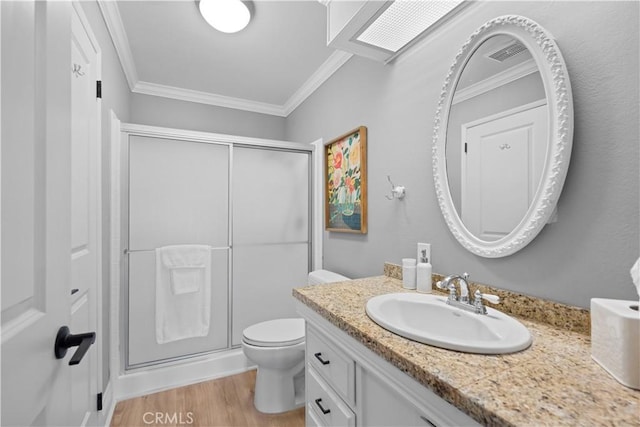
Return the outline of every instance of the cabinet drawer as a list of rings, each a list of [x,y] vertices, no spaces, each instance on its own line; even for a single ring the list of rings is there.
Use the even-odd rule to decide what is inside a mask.
[[[315,369],[326,381],[348,404],[353,405],[355,402],[355,362],[340,350],[326,338],[317,331],[308,327],[306,337],[307,343],[306,350],[307,364],[314,367]]]
[[[311,412],[315,415],[310,421],[309,425],[345,427],[351,427],[355,426],[355,415],[351,410],[331,389],[320,377],[320,376],[311,366],[307,371],[307,413]]]
[[[306,408],[305,419],[305,426],[308,427],[324,427],[322,423],[319,419],[319,415],[316,415],[316,411],[308,404]]]

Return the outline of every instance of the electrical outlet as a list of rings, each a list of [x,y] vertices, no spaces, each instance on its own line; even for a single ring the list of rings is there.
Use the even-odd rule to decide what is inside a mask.
[[[426,254],[429,263],[433,264],[431,258],[431,245],[427,243],[418,243],[417,246],[417,255],[416,259],[417,259],[419,263],[422,257],[422,251],[426,249]]]

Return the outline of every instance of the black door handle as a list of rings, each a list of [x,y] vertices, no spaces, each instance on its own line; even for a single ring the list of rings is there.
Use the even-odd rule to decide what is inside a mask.
[[[79,346],[69,362],[69,365],[75,365],[79,364],[89,348],[95,341],[96,333],[95,332],[91,332],[75,335],[71,334],[69,328],[66,326],[62,326],[58,331],[55,342],[54,348],[54,352],[57,359],[62,359],[66,354],[68,348]]]

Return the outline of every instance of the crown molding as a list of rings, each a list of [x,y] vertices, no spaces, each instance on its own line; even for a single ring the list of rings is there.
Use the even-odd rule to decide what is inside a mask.
[[[118,7],[116,1],[104,0],[97,0],[98,5],[102,14],[109,34],[112,40],[130,89],[132,92],[138,81],[138,77],[133,57]]]
[[[187,89],[139,80],[130,46],[117,4],[117,2],[108,0],[97,0],[109,34],[112,40],[130,89],[134,93],[161,97],[259,113],[283,117],[287,117],[343,65],[354,55],[349,53],[336,50],[328,58],[283,105],[262,102],[226,96],[213,93]]]
[[[205,92],[158,84],[144,81],[139,81],[132,90],[132,92],[140,94],[156,96],[179,100],[216,106],[284,117],[286,116],[283,106],[221,95]]]
[[[340,51],[335,51],[330,56],[311,76],[283,105],[274,104],[232,97],[206,92],[187,89],[142,81],[138,81],[132,90],[133,93],[155,96],[222,107],[283,117],[287,117],[343,65],[354,55]]]
[[[300,105],[354,55],[345,51],[335,50],[329,57],[310,77],[286,102],[283,107],[286,117],[290,114]]]
[[[490,91],[504,85],[512,82],[533,73],[537,72],[538,70],[535,60],[532,58],[498,73],[486,79],[480,81],[456,92],[453,98],[452,104],[456,104]]]

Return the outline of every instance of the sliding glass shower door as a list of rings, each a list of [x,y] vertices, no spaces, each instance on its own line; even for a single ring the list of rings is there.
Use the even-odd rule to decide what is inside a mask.
[[[291,288],[304,285],[309,271],[310,249],[310,153],[249,147],[233,147],[233,314],[232,345],[240,345],[243,329],[257,322],[278,318],[296,317]]]
[[[128,319],[128,367],[225,348],[228,344],[228,334],[229,220],[229,145],[139,136],[129,136],[129,170]],[[156,249],[164,246],[194,244],[211,246],[211,289],[209,333],[206,337],[189,338],[161,344],[156,341]]]
[[[128,195],[126,199],[128,216],[128,242],[125,260],[125,323],[126,368],[131,369],[239,346],[243,329],[256,322],[285,317],[296,317],[291,288],[306,285],[311,260],[310,179],[311,151],[307,146],[298,149],[269,145],[263,146],[257,141],[237,137],[234,141],[180,138],[164,138],[153,135],[127,135],[128,149]],[[211,286],[209,332],[207,336],[186,338],[158,344],[156,337],[156,300],[159,290],[156,275],[156,249],[165,246],[190,244],[211,246]]]

